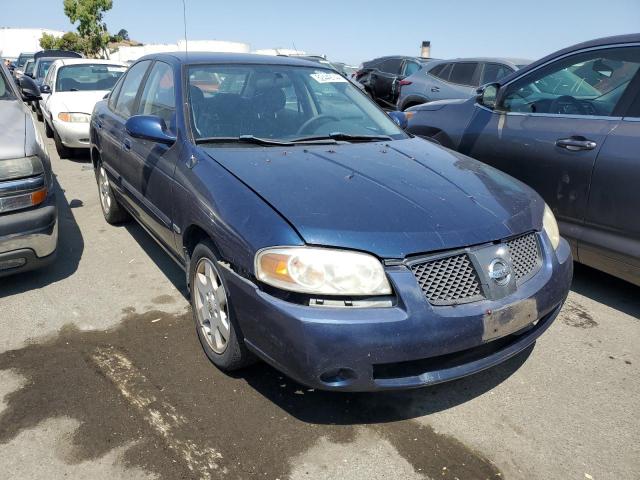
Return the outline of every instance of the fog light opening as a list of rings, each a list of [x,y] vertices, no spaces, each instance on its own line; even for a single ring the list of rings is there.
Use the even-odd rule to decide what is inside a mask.
[[[353,382],[357,377],[356,372],[348,368],[335,368],[337,369],[332,369],[325,372],[320,375],[320,381],[329,386],[342,386],[347,385]]]
[[[3,271],[21,267],[25,265],[26,265],[27,261],[26,258],[14,258],[16,259],[12,259],[0,261],[0,271]]]

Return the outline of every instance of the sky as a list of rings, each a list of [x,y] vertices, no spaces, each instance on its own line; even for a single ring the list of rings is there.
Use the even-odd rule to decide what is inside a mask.
[[[186,0],[187,31],[189,40],[228,40],[249,43],[252,49],[277,48],[296,48],[311,54],[325,54],[329,59],[356,65],[374,57],[393,54],[419,55],[421,41],[431,40],[432,57],[443,58],[478,56],[514,57],[536,59],[561,48],[590,39],[617,34],[640,32],[640,0],[457,0],[231,0]],[[105,21],[112,34],[123,28],[127,30],[131,38],[146,43],[173,43],[184,37],[183,11],[182,0],[113,0],[113,9],[105,14]],[[63,11],[63,0],[29,0],[29,14],[18,8],[3,9],[0,27],[40,27],[66,31],[73,28]]]

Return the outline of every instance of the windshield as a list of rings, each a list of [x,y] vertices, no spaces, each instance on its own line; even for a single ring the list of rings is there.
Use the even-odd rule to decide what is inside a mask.
[[[36,73],[36,78],[44,78],[48,72],[49,68],[53,62],[53,60],[40,60],[38,63],[38,70]]]
[[[60,92],[71,91],[79,91],[110,90],[127,68],[119,65],[97,64],[78,64],[65,66],[59,68],[56,83],[56,91]]]
[[[306,138],[328,137],[338,135],[343,139],[349,136],[357,136],[362,141],[372,137],[406,138],[406,134],[381,110],[340,74],[323,68],[270,65],[194,65],[189,68],[189,95],[193,135],[196,140],[234,138],[245,136],[253,136],[269,140],[289,142]]]
[[[33,58],[33,54],[20,54],[16,62],[16,67],[19,68],[23,67],[28,59]]]
[[[25,67],[24,73],[28,75],[30,75],[33,71],[34,65],[34,61],[31,59],[26,62]]]

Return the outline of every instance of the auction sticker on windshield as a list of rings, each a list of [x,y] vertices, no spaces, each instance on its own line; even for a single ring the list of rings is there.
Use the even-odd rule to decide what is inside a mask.
[[[310,75],[313,79],[319,83],[345,83],[348,81],[343,77],[336,73],[315,73]]]

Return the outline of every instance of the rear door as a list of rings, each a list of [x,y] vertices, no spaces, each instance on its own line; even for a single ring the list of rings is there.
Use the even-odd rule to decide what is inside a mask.
[[[168,248],[175,250],[174,236],[172,228],[173,184],[174,171],[178,156],[176,145],[168,145],[138,138],[132,140],[129,160],[136,165],[135,170],[139,177],[131,182],[137,190],[144,222],[155,234],[158,239]],[[170,65],[160,61],[156,61],[150,71],[145,82],[136,111],[137,115],[152,115],[162,118],[169,132],[176,134],[176,104],[174,82],[174,72]]]
[[[620,104],[626,115],[618,125],[608,136],[597,157],[592,178],[585,224],[578,246],[580,261],[640,285],[640,215],[638,211],[640,204],[640,74],[637,75]],[[635,101],[631,98],[635,93]]]
[[[474,94],[479,84],[481,70],[481,64],[478,62],[456,62],[453,65],[448,81],[447,88],[441,94],[441,98],[447,99],[468,98]]]
[[[395,87],[398,78],[401,73],[403,64],[402,58],[394,58],[383,60],[371,74],[371,81],[375,99],[383,106],[387,106],[394,105]]]
[[[577,240],[586,216],[589,188],[596,159],[607,137],[622,121],[616,109],[621,97],[638,68],[640,50],[636,46],[592,49],[563,56],[517,78],[502,88],[498,107],[490,113],[478,106],[461,142],[459,150],[506,172],[533,187],[551,207],[559,220],[562,234],[570,240],[577,255]]]

